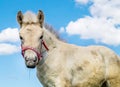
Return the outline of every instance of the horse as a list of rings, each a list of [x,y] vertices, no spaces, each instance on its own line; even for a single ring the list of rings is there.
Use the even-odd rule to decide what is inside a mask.
[[[26,67],[31,68],[36,68],[37,70],[37,77],[44,87],[120,87],[120,57],[113,51],[111,49],[104,46],[93,46],[95,45],[87,46],[78,46],[71,44],[69,44],[57,38],[57,36],[53,30],[52,31],[44,27],[44,15],[43,11],[39,10],[37,14],[36,14],[31,11],[27,11],[27,12],[23,14],[22,11],[18,11],[17,16],[17,20],[20,26],[19,37],[20,35],[21,43],[21,50],[23,57],[25,60]]]

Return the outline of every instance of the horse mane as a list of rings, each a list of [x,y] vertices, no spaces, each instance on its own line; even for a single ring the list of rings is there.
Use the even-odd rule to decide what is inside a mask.
[[[31,12],[32,11],[27,11],[24,15],[23,22],[26,23],[32,23],[32,22],[36,23],[38,20],[35,13]]]
[[[62,41],[65,41],[59,36],[61,35],[57,32],[59,31],[57,31],[50,25],[46,23],[44,25],[45,29],[47,29],[50,33],[54,34],[56,38]]]

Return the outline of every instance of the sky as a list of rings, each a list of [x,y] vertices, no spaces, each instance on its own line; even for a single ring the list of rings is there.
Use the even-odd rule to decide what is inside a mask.
[[[17,12],[21,10],[24,14],[27,11],[31,11],[37,14],[38,10],[42,10],[44,12],[45,18],[45,23],[47,23],[56,29],[59,33],[61,37],[62,38],[68,43],[77,45],[81,46],[98,45],[106,46],[107,47],[114,51],[117,55],[120,55],[120,0],[33,0],[10,0],[12,1],[4,0],[0,0],[0,52],[0,86],[5,87],[42,87],[42,86],[36,76],[36,69],[27,69],[24,63],[24,60],[21,55],[20,46],[19,33],[18,35],[19,29],[19,25],[17,22],[16,18]]]

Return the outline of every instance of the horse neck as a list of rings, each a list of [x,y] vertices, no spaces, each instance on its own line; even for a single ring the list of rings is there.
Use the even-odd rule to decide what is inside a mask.
[[[59,47],[61,41],[56,38],[52,33],[45,29],[44,28],[44,33],[43,40],[48,48],[49,50],[48,51],[44,48],[46,47],[42,47],[41,54],[42,52],[42,59],[37,67],[38,70],[38,72],[42,64],[44,64],[45,61],[48,57],[49,59],[49,53],[54,52],[54,49],[58,47]]]

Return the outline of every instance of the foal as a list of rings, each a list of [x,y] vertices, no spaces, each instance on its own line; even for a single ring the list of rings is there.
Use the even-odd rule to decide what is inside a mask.
[[[44,25],[44,16],[43,11],[39,10],[37,15],[31,12],[27,12],[23,15],[21,11],[18,12],[17,17],[18,22],[20,25],[20,33],[19,33],[21,41],[22,54],[25,60],[26,66],[29,68],[37,68],[37,74],[38,78],[43,85],[45,87],[120,87],[120,60],[118,56],[111,50],[105,47],[101,46],[90,46],[86,47],[76,46],[71,44],[65,43],[57,39],[55,35],[50,31],[49,30],[44,28],[43,23]]]

